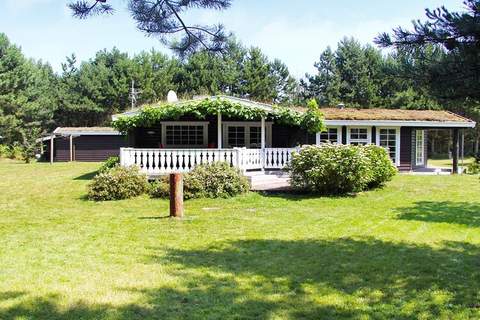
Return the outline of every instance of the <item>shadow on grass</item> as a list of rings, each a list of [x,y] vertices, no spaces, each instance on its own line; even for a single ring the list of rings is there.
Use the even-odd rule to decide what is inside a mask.
[[[73,180],[92,180],[98,172],[97,170],[95,171],[93,171],[74,178]]]
[[[168,215],[169,216],[152,216],[138,217],[139,220],[159,220],[172,218],[172,217]]]
[[[426,319],[449,318],[475,318],[479,316],[480,265],[479,261],[480,247],[462,242],[445,242],[437,249],[428,246],[386,242],[367,237],[358,239],[344,238],[329,241],[321,240],[290,241],[286,240],[245,240],[219,243],[213,246],[197,250],[176,249],[165,252],[163,248],[150,248],[151,252],[146,261],[172,270],[169,275],[178,279],[174,284],[142,290],[135,288],[122,288],[137,296],[141,296],[140,303],[132,303],[120,306],[104,305],[87,305],[81,302],[66,309],[61,307],[58,297],[33,298],[0,310],[0,319],[28,318],[33,319],[209,319],[267,319],[272,318],[325,319],[414,319],[420,315]]]
[[[415,202],[414,206],[395,209],[400,213],[398,218],[404,220],[413,220],[429,222],[444,223],[459,224],[471,227],[480,227],[480,203],[464,202],[458,202],[444,201],[440,202],[428,201]]]
[[[299,201],[311,199],[318,199],[322,198],[335,199],[356,198],[357,194],[333,195],[319,195],[310,193],[306,193],[292,190],[288,191],[282,190],[283,191],[268,190],[266,191],[255,191],[265,197],[278,198],[290,201]]]
[[[25,293],[24,291],[6,291],[4,292],[0,292],[0,301],[12,299],[14,299],[22,296],[26,294]]]

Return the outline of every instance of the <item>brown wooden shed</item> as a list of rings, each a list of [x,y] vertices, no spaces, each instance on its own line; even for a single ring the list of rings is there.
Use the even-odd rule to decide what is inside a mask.
[[[126,136],[122,135],[117,131],[109,127],[60,127],[55,129],[52,135],[43,139],[44,147],[44,151],[43,158],[48,161],[54,162],[71,161],[83,161],[88,162],[103,161],[113,156],[119,156],[120,148],[128,146],[128,141]],[[53,146],[53,154],[49,153]]]

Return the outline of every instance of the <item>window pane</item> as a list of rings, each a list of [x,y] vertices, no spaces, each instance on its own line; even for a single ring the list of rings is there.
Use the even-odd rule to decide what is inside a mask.
[[[396,149],[397,145],[396,136],[396,129],[380,129],[379,132],[379,145],[382,147],[386,148],[389,155],[391,159],[395,164],[396,160]]]
[[[229,126],[228,129],[228,145],[231,147],[244,147],[245,145],[245,127],[241,126]]]
[[[203,146],[204,136],[204,126],[200,125],[196,126],[192,125],[167,125],[165,131],[166,135],[165,140],[167,145],[174,146]]]
[[[338,141],[338,129],[336,128],[329,128],[326,132],[322,132],[320,135],[320,139],[321,143],[326,143],[328,142],[333,143],[337,143]]]

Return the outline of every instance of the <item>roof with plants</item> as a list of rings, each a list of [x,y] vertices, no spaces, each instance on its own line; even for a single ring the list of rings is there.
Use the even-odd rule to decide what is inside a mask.
[[[322,131],[324,127],[323,117],[317,106],[314,106],[300,110],[292,108],[267,104],[239,98],[227,96],[212,96],[210,97],[200,97],[190,100],[171,103],[162,103],[151,105],[146,105],[141,108],[120,114],[114,115],[112,124],[114,128],[123,133],[127,133],[131,130],[137,127],[147,127],[152,126],[163,120],[175,120],[188,115],[201,119],[209,115],[215,115],[220,114],[247,120],[259,120],[263,117],[288,125],[297,125],[313,133]]]
[[[410,121],[424,121],[447,122],[474,122],[469,119],[448,111],[436,110],[416,110],[394,109],[382,109],[376,108],[368,109],[346,108],[340,108],[320,108],[320,110],[324,116],[325,120],[374,120]],[[298,111],[305,110],[305,108],[297,108]]]

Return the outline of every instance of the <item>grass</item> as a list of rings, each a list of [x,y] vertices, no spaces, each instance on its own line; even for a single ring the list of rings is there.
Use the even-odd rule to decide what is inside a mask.
[[[343,198],[250,194],[232,199],[186,201],[186,219],[180,221],[167,219],[168,202],[144,197],[125,201],[96,203],[85,200],[85,189],[98,163],[26,164],[0,160],[0,319],[393,319],[479,319],[480,312],[480,182],[473,176],[398,176],[383,189]]]
[[[449,168],[451,169],[453,165],[453,160],[451,159],[428,159],[428,166],[431,167]],[[472,157],[466,157],[463,162],[464,162],[464,166],[466,166],[474,161],[474,158]],[[459,160],[459,165],[461,165],[461,160]]]

